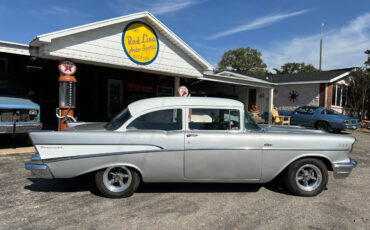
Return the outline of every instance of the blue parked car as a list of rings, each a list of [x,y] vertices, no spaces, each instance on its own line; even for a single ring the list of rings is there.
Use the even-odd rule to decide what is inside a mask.
[[[40,106],[27,98],[21,86],[14,81],[6,79],[2,79],[0,82],[0,134],[7,134],[26,133],[30,130],[38,130],[42,128],[42,125],[40,121]]]
[[[279,111],[279,115],[286,115],[291,116],[291,125],[298,125],[315,128],[321,130],[339,132],[346,129],[356,129],[360,127],[360,123],[359,119],[349,117],[341,114],[331,109],[323,107],[306,106],[302,106],[293,111]]]

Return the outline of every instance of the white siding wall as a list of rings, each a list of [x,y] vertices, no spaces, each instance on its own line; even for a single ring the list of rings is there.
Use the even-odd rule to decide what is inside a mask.
[[[293,85],[277,86],[275,89],[275,94],[277,93],[278,97],[274,99],[274,105],[277,109],[282,110],[293,110],[300,106],[307,105],[315,106],[319,106],[319,88],[320,88],[319,84],[305,84],[303,85]],[[293,90],[297,91],[299,95],[297,100],[294,102],[289,99],[289,95]]]
[[[148,65],[140,65],[136,64],[129,59],[124,52],[122,45],[122,31],[129,22],[123,23],[84,32],[52,40],[50,44],[40,47],[39,52],[40,55],[48,58],[60,59],[60,57],[69,58],[77,62],[90,63],[121,68],[136,69],[144,71],[151,71],[170,75],[196,77],[201,77],[203,72],[202,68],[187,55],[170,42],[161,32],[153,28],[157,34],[159,41],[159,52],[157,57],[154,62]]]
[[[245,108],[248,108],[248,87],[246,86],[236,86],[235,90],[235,94],[238,96],[238,100],[244,104]]]

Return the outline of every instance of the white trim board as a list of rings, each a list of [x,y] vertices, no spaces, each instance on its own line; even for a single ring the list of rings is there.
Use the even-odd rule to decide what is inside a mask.
[[[30,56],[29,46],[26,44],[16,43],[12,42],[2,41],[0,39],[0,52],[15,54]]]

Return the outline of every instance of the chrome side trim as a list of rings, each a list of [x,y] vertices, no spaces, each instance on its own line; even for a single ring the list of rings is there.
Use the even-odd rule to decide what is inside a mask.
[[[28,170],[30,170],[33,175],[38,178],[43,178],[52,179],[53,177],[47,165],[34,164],[30,162],[26,162],[25,164],[25,168]]]
[[[281,151],[279,150],[290,151],[349,151],[350,149],[337,148],[327,149],[306,149],[290,148],[263,148],[263,150],[277,150]]]
[[[356,167],[357,166],[357,162],[354,160],[350,158],[350,162],[348,163],[336,163],[332,165],[333,169],[333,174],[334,178],[339,179],[347,177],[351,173],[352,169]]]
[[[134,151],[120,152],[102,153],[94,154],[78,155],[74,156],[62,157],[56,158],[44,159],[43,162],[48,163],[60,161],[70,160],[77,159],[89,158],[96,157],[113,156],[117,155],[134,154],[146,153],[155,152],[159,152],[178,151],[185,151],[182,149],[169,149],[167,150],[160,149],[156,150]]]
[[[44,159],[41,161],[46,163],[69,160],[87,158],[97,157],[112,156],[116,155],[135,154],[145,153],[160,152],[181,151],[220,151],[241,150],[274,150],[295,151],[346,151],[348,150],[340,149],[282,149],[266,149],[262,148],[246,147],[237,147],[233,148],[206,148],[182,149],[167,149],[149,150],[141,151],[143,150],[133,151],[119,152],[103,153],[91,154],[63,157]]]
[[[118,145],[127,146],[136,145],[149,146],[153,146],[162,149],[164,149],[164,147],[162,146],[150,144],[138,144],[132,143],[134,144],[117,143],[101,143],[97,144],[93,143],[50,143],[44,144],[36,143],[33,145],[37,145],[41,147],[43,146],[45,147],[43,148],[48,148],[44,146],[48,146],[55,145],[57,146],[70,145],[86,145],[90,146],[95,145]]]

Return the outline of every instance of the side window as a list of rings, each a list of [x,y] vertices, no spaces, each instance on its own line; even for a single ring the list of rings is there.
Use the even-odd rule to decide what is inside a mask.
[[[325,114],[332,115],[338,115],[341,114],[336,111],[331,109],[327,109],[327,113]]]
[[[181,130],[182,128],[182,114],[181,109],[170,109],[166,110],[162,110],[148,113],[141,116],[137,118],[128,125],[127,129],[151,130],[165,130],[163,131]]]
[[[309,108],[308,108],[307,112],[309,115],[313,115],[315,113],[316,109],[317,108],[311,107]]]
[[[300,114],[307,114],[308,112],[308,111],[307,107],[300,107],[296,109],[296,112]]]
[[[192,130],[240,130],[240,113],[238,110],[220,109],[189,109],[189,128]]]

